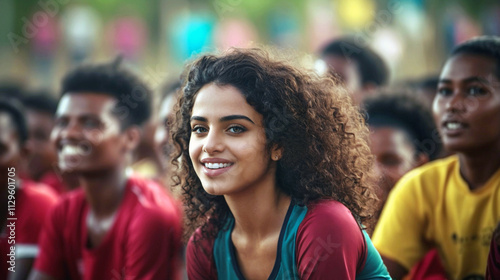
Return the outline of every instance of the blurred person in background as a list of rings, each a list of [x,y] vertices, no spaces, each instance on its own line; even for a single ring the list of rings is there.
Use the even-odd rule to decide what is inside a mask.
[[[27,153],[26,142],[28,138],[28,130],[21,103],[11,99],[0,98],[0,179],[1,183],[0,188],[0,279],[27,279],[38,251],[38,238],[47,214],[57,200],[57,196],[46,186],[26,180],[21,180],[18,174],[22,159]]]
[[[437,92],[437,88],[439,80],[439,75],[433,75],[419,79],[417,79],[408,83],[408,85],[415,93],[418,98],[422,100],[427,107],[432,111],[432,104]]]
[[[466,42],[455,47],[443,68],[440,76],[437,94],[433,104],[434,119],[439,131],[445,148],[457,154],[446,158],[434,161],[411,171],[400,180],[390,194],[373,235],[374,244],[380,252],[389,271],[394,279],[400,279],[407,274],[409,269],[424,257],[429,250],[436,248],[449,278],[454,279],[484,279],[491,237],[500,215],[500,146],[500,38],[484,36]]]
[[[171,155],[174,150],[174,147],[172,139],[172,133],[175,117],[174,109],[178,98],[181,93],[181,80],[179,79],[166,83],[161,87],[159,107],[156,120],[156,129],[154,138],[155,144],[155,148],[162,164],[161,175],[158,180],[171,191],[175,198],[181,199],[182,196],[180,188],[172,188],[173,183],[171,180],[174,166],[171,162]],[[184,279],[188,279],[187,277],[185,259],[185,246],[183,246],[183,262],[181,263],[182,277]]]
[[[162,177],[162,164],[160,156],[155,148],[155,143],[156,121],[154,118],[149,118],[141,128],[141,138],[137,148],[135,149],[131,166],[131,170],[138,175],[144,178],[153,179],[155,180]]]
[[[332,41],[322,48],[320,52],[320,58],[326,63],[329,73],[339,78],[344,84],[351,94],[355,104],[361,104],[365,98],[376,93],[382,87],[388,84],[390,76],[389,70],[386,64],[383,60],[381,56],[367,46],[361,46],[354,38],[348,37],[342,37]]]
[[[389,193],[399,179],[409,171],[430,161],[435,159],[440,152],[441,148],[439,139],[435,140],[437,131],[433,118],[432,113],[420,100],[409,94],[399,93],[381,94],[365,99],[363,106],[367,115],[367,123],[370,129],[370,149],[375,158],[375,165],[380,178],[378,194],[382,207],[385,202]]]
[[[159,99],[153,108],[155,112],[148,121],[144,129],[139,146],[135,153],[134,160],[132,167],[134,172],[142,176],[156,180],[167,186],[171,185],[167,182],[170,175],[170,159],[169,154],[172,150],[172,144],[169,126],[173,123],[173,111],[175,103],[177,99],[177,94],[181,87],[180,80],[163,85],[158,92]]]
[[[69,174],[64,174],[65,182],[70,184],[68,188],[63,182],[63,175],[57,168],[57,153],[53,142],[51,141],[50,136],[54,123],[54,119],[57,106],[57,100],[45,91],[36,91],[32,92],[28,92],[23,99],[23,104],[26,109],[26,117],[28,125],[28,142],[29,156],[26,163],[26,172],[30,179],[43,183],[51,187],[56,193],[61,194],[71,189],[78,187],[78,181]]]
[[[64,76],[52,137],[57,147],[59,168],[64,172],[69,171],[79,176],[81,188],[66,195],[50,214],[40,239],[40,250],[31,279],[158,279],[176,279],[180,276],[179,266],[181,255],[181,214],[177,204],[160,185],[153,181],[125,174],[133,152],[141,138],[140,127],[151,115],[151,91],[138,77],[121,65],[121,60],[117,59],[112,63],[83,65],[69,72]]]
[[[166,181],[170,178],[172,165],[170,164],[171,158],[170,156],[173,150],[173,143],[171,137],[171,133],[175,117],[174,108],[178,97],[181,92],[181,80],[177,80],[166,84],[162,87],[157,120],[157,127],[155,133],[155,146],[157,153],[162,158],[162,171],[163,177]],[[171,185],[167,182],[164,182],[168,185]]]
[[[379,206],[374,219],[378,219],[390,192],[399,179],[409,171],[430,161],[435,160],[441,152],[441,142],[437,133],[437,128],[434,122],[431,110],[425,104],[422,100],[409,93],[398,92],[390,94],[381,94],[366,99],[363,105],[367,115],[367,123],[370,129],[370,147],[375,159],[376,169],[380,177],[379,189],[377,194],[379,198]],[[436,249],[430,251],[422,261],[415,265],[410,273],[410,280],[425,279],[431,276],[436,280],[441,279],[446,279],[446,274],[437,254]]]

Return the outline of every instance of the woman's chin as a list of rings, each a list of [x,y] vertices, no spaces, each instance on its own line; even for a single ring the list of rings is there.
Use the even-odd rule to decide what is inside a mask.
[[[227,193],[226,188],[224,188],[220,186],[215,186],[211,184],[212,185],[207,186],[203,186],[204,189],[208,194],[216,196],[224,195]]]

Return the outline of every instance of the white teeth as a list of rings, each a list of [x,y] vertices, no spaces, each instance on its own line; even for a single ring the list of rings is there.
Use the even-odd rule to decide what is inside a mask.
[[[463,127],[464,126],[460,123],[456,122],[449,122],[447,123],[446,124],[446,128],[451,130],[455,130]]]
[[[61,151],[61,154],[68,156],[80,155],[84,154],[84,152],[83,148],[77,145],[64,145]]]
[[[206,168],[211,169],[218,169],[228,167],[232,165],[231,163],[206,163],[204,164]]]

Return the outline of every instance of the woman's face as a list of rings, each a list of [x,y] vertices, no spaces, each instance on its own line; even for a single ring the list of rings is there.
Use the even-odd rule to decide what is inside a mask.
[[[199,91],[195,99],[191,117],[191,137],[189,145],[190,157],[196,172],[205,190],[212,195],[229,195],[251,190],[266,184],[274,185],[275,171],[275,164],[271,164],[271,155],[267,152],[265,130],[263,126],[263,117],[248,104],[240,91],[231,85],[221,86],[213,84],[207,84]]]

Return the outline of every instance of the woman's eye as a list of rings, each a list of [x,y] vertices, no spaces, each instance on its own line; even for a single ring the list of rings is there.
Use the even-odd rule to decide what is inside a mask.
[[[192,128],[192,132],[196,134],[204,133],[207,132],[207,129],[203,128],[205,127],[200,126],[196,126]]]
[[[228,131],[231,133],[238,134],[243,132],[247,130],[246,129],[240,126],[232,126],[228,128]]]

